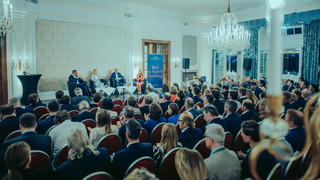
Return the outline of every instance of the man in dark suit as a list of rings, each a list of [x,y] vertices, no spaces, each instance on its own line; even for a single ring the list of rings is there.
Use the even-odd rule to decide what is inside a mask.
[[[35,114],[27,113],[23,115],[22,115],[20,119],[20,125],[19,125],[22,135],[13,139],[4,142],[0,153],[0,158],[1,158],[0,162],[3,162],[4,154],[7,148],[12,144],[21,141],[23,141],[30,145],[31,150],[40,150],[46,153],[50,156],[51,156],[51,137],[46,135],[40,135],[35,132],[35,130],[37,126]],[[1,163],[2,168],[4,164]]]
[[[71,99],[71,103],[75,105],[78,105],[81,101],[85,100],[86,101],[90,104],[90,100],[88,96],[83,96],[83,94],[81,88],[75,88],[74,91],[76,96]]]
[[[234,80],[232,79],[230,79],[229,82],[229,87],[230,85],[229,90],[231,90],[236,87],[238,87],[238,86],[234,84]]]
[[[242,109],[243,113],[240,116],[242,120],[242,121],[251,120],[256,120],[254,121],[258,122],[260,121],[259,117],[254,111],[254,105],[252,101],[248,99],[247,99],[243,101],[242,105]]]
[[[89,112],[90,106],[89,108],[89,104],[88,102],[84,100],[85,101],[81,101],[79,105],[79,109],[80,113],[73,116],[72,117],[72,121],[76,122],[80,122],[87,119],[91,119],[95,120],[95,116],[96,114]]]
[[[208,94],[205,94],[203,99],[204,101],[203,100],[203,105],[205,105],[212,104],[213,100],[213,95],[210,93],[206,93]]]
[[[79,87],[82,89],[85,96],[89,96],[89,89],[86,82],[84,81],[83,80],[81,76],[79,75],[78,74],[77,70],[73,70],[71,75],[69,77],[69,82],[74,82],[78,85],[76,86]]]
[[[200,115],[203,114],[201,110],[195,109],[194,106],[195,104],[193,99],[191,98],[186,98],[185,103],[185,107],[187,112],[189,112],[193,115],[193,119],[194,119]]]
[[[225,103],[228,98],[229,90],[229,86],[227,85],[223,85],[222,88],[222,93],[224,97],[225,102],[224,100]]]
[[[148,116],[149,112],[149,107],[153,102],[153,100],[151,96],[147,95],[146,95],[144,99],[144,103],[142,103],[140,108],[139,108],[141,112],[142,117],[144,118],[144,114],[147,114]]]
[[[283,86],[282,87],[282,91],[287,91],[287,90],[289,86],[287,84],[287,80],[284,80],[283,78],[282,82]]]
[[[192,99],[194,100],[194,104],[197,104],[199,102],[203,103],[203,100],[199,97],[200,95],[200,89],[198,87],[194,87],[192,91],[193,96]]]
[[[33,109],[31,108],[23,108],[21,107],[21,103],[19,99],[17,97],[13,97],[15,98],[11,98],[9,101],[9,104],[13,105],[15,109],[16,116],[19,117],[23,114],[26,113],[34,113]]]
[[[16,130],[19,130],[19,119],[15,114],[14,107],[13,105],[5,104],[6,105],[2,105],[0,109],[2,121],[1,119],[0,124],[0,146],[6,137],[12,132]]]
[[[239,101],[241,105],[243,101],[247,99],[246,94],[246,88],[242,87],[240,87],[238,91],[238,95],[239,99],[238,97],[238,103]]]
[[[53,126],[57,124],[53,120],[56,114],[60,109],[60,103],[59,105],[58,101],[54,100],[54,101],[49,102],[48,106],[48,110],[50,114],[50,115],[47,119],[40,121],[39,121],[37,130],[39,134],[44,134]]]
[[[100,92],[96,92],[93,96],[93,102],[94,103],[90,104],[90,109],[97,107],[99,107],[99,103],[102,97],[101,98],[101,93]]]
[[[226,122],[228,129],[232,134],[235,138],[237,134],[241,128],[242,119],[241,118],[236,112],[237,108],[237,104],[234,100],[230,99],[225,103],[225,111],[226,115],[223,120],[224,121]]]
[[[294,89],[293,92],[297,97],[297,101],[300,106],[300,107],[304,108],[306,103],[306,101],[302,96],[302,94],[300,90],[298,89]]]
[[[197,128],[195,128],[195,124],[194,119],[191,113],[189,112],[183,112],[180,116],[178,122],[178,124],[181,130],[181,132],[178,137],[178,142],[180,142],[183,146],[184,147],[192,149],[196,144],[199,140],[200,141],[203,137],[201,130]]]
[[[259,99],[259,96],[262,91],[263,93],[263,90],[258,87],[256,82],[252,82],[251,85],[252,90],[257,98]]]
[[[120,74],[122,73],[119,73],[117,68],[115,68],[113,73],[111,74],[110,78],[110,82],[114,83],[113,84],[113,87],[122,86],[124,85],[124,77]]]
[[[290,102],[291,94],[289,92],[285,91],[282,92],[283,100],[283,104],[281,105],[283,105],[285,109],[284,113],[286,113],[287,110],[292,108]]]
[[[55,94],[56,98],[56,100],[60,103],[58,104],[62,104],[61,99],[63,95],[64,97],[64,92],[62,90],[58,90],[58,92],[57,90]]]
[[[62,104],[61,106],[61,110],[68,110],[66,111],[78,110],[78,109],[77,105],[71,104],[71,97],[68,95],[64,95],[61,99]]]
[[[153,152],[152,145],[149,143],[141,143],[139,142],[139,138],[141,130],[141,125],[135,120],[131,120],[127,122],[126,127],[126,137],[128,141],[128,143],[127,147],[115,153],[114,158],[113,156],[112,169],[113,167],[112,174],[114,178],[114,179],[118,180],[123,178],[124,174],[130,165],[136,160],[144,156],[148,156],[152,158],[153,158]]]
[[[166,114],[165,113],[168,109],[169,104],[173,103],[170,101],[171,97],[170,93],[166,92],[165,94],[164,92],[163,98],[163,102],[158,105],[160,105],[162,109],[164,114],[162,115]]]
[[[220,93],[217,89],[213,89],[212,92],[213,97],[213,101],[212,103],[217,109],[220,115],[222,115],[224,112],[224,102],[223,102],[219,99]]]
[[[228,129],[226,122],[222,120],[218,117],[219,115],[217,108],[213,105],[208,105],[203,108],[204,118],[205,122],[206,120],[206,124],[204,124],[201,128],[203,134],[205,133],[206,127],[209,124],[213,124],[213,123],[221,125],[226,132]]]
[[[41,106],[46,107],[46,105],[41,103],[39,99],[39,98],[38,94],[34,93],[33,93],[28,96],[28,100],[30,104],[30,105],[25,108],[34,109],[37,107]]]
[[[292,80],[288,80],[287,83],[288,87],[287,91],[291,93],[294,89],[294,81]]]

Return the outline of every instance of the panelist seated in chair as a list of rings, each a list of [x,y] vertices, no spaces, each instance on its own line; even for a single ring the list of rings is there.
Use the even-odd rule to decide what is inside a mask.
[[[122,86],[124,85],[124,77],[120,74],[122,73],[119,73],[117,68],[115,68],[113,73],[111,74],[110,78],[110,82],[112,82],[112,85],[113,87]]]
[[[84,79],[79,75],[78,74],[77,70],[73,70],[71,75],[69,77],[69,82],[74,82],[78,85],[76,86],[79,87],[83,90],[83,94],[87,96],[89,95],[89,90],[86,82],[82,80]]]
[[[98,73],[97,69],[93,69],[93,73],[91,77],[91,79],[94,83],[94,87],[97,88],[101,87],[103,84],[103,86],[107,85],[107,80],[106,80],[101,76],[98,75]]]

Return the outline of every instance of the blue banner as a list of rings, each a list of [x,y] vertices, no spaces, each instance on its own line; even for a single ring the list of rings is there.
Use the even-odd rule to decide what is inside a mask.
[[[155,88],[162,88],[163,82],[163,54],[148,54],[148,76],[147,74],[148,79],[148,83],[151,83],[154,87]]]

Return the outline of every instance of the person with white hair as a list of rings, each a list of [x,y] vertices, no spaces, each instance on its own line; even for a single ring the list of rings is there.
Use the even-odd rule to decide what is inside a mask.
[[[304,89],[302,92],[302,96],[307,102],[311,96],[311,91],[308,89]]]
[[[79,114],[73,115],[72,117],[72,121],[79,122],[84,121],[82,120],[90,119],[95,120],[95,116],[97,116],[93,113],[89,112],[90,106],[88,102],[84,100],[79,103],[79,112],[80,110]]]
[[[154,102],[158,103],[159,101],[159,95],[154,92],[154,87],[149,83],[148,82],[147,87],[146,91],[147,89],[147,94],[152,97],[153,101]]]
[[[81,88],[77,87],[79,88],[76,88],[75,87],[74,92],[76,96],[71,99],[71,103],[75,105],[78,105],[81,101],[85,100],[86,101],[90,104],[90,100],[88,96],[83,96],[83,92]]]
[[[16,116],[19,117],[23,114],[26,113],[34,113],[33,109],[31,108],[23,108],[21,107],[21,103],[19,99],[20,98],[14,97],[9,100],[9,104],[13,105],[15,109]]]
[[[212,179],[224,179],[228,180],[228,179],[232,180],[241,179],[241,168],[240,163],[236,154],[236,153],[224,147],[225,137],[225,132],[222,126],[217,124],[210,124],[206,126],[205,139],[206,147],[211,150],[210,156],[204,160],[207,170],[207,179],[211,180]]]

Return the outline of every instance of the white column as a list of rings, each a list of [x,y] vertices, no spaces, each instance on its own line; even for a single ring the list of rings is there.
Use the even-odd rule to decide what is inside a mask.
[[[199,72],[199,76],[206,76],[207,79],[205,80],[210,83],[211,83],[212,69],[212,49],[209,48],[208,43],[208,39],[209,33],[200,33],[199,40],[199,46],[198,51],[199,57],[198,62],[200,65]]]

